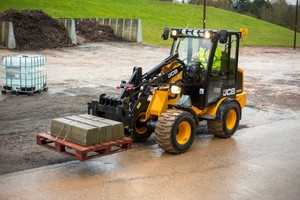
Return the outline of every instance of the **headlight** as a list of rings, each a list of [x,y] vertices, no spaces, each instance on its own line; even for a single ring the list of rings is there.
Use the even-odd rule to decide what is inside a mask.
[[[172,37],[176,37],[178,33],[178,30],[174,29],[173,31],[172,29],[171,35]]]
[[[211,32],[207,31],[205,31],[204,34],[204,38],[209,39],[211,36]]]
[[[174,94],[180,94],[181,92],[181,88],[175,85],[171,86],[171,93]]]

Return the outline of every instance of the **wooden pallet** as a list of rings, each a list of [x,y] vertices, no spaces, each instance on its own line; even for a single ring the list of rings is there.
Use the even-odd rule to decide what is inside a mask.
[[[132,139],[127,137],[125,137],[122,139],[112,141],[104,143],[86,147],[67,141],[62,142],[64,141],[58,137],[56,141],[55,142],[56,137],[53,136],[49,133],[39,133],[37,136],[37,144],[38,144],[44,147],[55,151],[71,157],[78,160],[83,161],[103,156],[128,150],[132,148]],[[75,150],[75,154],[69,151],[67,151],[67,148]]]

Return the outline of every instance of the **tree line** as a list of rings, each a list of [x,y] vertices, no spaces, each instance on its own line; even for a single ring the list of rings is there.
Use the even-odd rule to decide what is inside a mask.
[[[278,25],[293,30],[295,29],[296,7],[295,5],[290,5],[284,0],[271,0],[273,1],[265,0],[210,0],[206,0],[207,6],[228,10],[240,13],[246,15]],[[183,0],[180,2],[185,3],[203,5],[204,0]],[[298,12],[298,27],[300,26],[300,17]],[[174,2],[174,0],[160,0],[165,1]],[[297,11],[300,12],[300,4]],[[300,28],[298,28],[298,32],[300,32]]]

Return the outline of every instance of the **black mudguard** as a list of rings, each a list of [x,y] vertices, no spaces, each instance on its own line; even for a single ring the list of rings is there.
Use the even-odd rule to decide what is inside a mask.
[[[240,112],[240,121],[242,117],[242,115],[241,108],[239,102],[234,99],[232,99],[228,98],[228,99],[223,100],[219,106],[216,113],[216,117],[215,120],[221,121],[223,114],[223,112],[228,104],[232,102],[236,102],[239,106]]]

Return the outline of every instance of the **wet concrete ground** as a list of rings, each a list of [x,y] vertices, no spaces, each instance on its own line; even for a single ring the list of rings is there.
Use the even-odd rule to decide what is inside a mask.
[[[133,150],[84,162],[74,161],[52,152],[47,154],[42,147],[36,147],[37,154],[27,151],[33,143],[29,138],[33,138],[34,132],[27,137],[22,131],[22,146],[28,140],[29,145],[21,150],[27,152],[24,156],[29,158],[24,161],[6,164],[1,162],[1,168],[13,168],[17,165],[31,164],[32,169],[3,175],[0,176],[0,199],[273,199],[299,199],[300,195],[300,104],[300,53],[286,49],[242,48],[240,55],[240,65],[245,71],[245,89],[248,93],[247,104],[243,111],[243,118],[235,135],[229,139],[214,138],[208,131],[203,122],[194,143],[189,151],[180,155],[174,155],[166,153],[158,147],[153,136],[145,143],[135,143]],[[97,87],[113,92],[112,87],[122,79],[126,79],[127,75],[138,60],[138,53],[146,54],[147,58],[136,64],[150,69],[157,61],[158,55],[150,55],[151,51],[157,54],[168,53],[168,49],[145,46],[123,43],[125,44],[109,44],[85,46],[73,49],[51,50],[44,52],[48,57],[49,84],[52,90],[40,96],[25,98],[21,101],[21,97],[0,97],[1,110],[8,112],[19,106],[39,103],[41,113],[36,109],[22,113],[8,117],[0,116],[7,122],[0,122],[1,128],[1,139],[6,138],[7,144],[1,143],[0,158],[9,163],[9,156],[13,157],[17,148],[10,148],[9,136],[16,136],[26,125],[26,130],[31,131],[35,128],[40,129],[47,126],[49,117],[59,116],[67,112],[83,112],[74,107],[83,106],[86,98],[88,102],[92,96],[98,97]],[[46,160],[64,163],[37,168],[36,160]],[[120,78],[110,74],[116,70],[112,67],[121,65]],[[73,67],[69,59],[70,55],[74,55],[74,63],[81,62]],[[62,112],[53,111],[54,107],[62,102],[66,102],[59,107]],[[123,58],[123,62],[116,58],[111,57],[115,52]],[[77,93],[67,89],[76,87],[82,90],[76,89]],[[30,116],[29,125],[25,114]],[[128,66],[122,65],[125,58]],[[80,104],[75,104],[76,99],[80,99]],[[104,51],[108,46],[112,52]],[[15,125],[15,117],[20,117]],[[97,65],[98,60],[105,62]],[[109,86],[102,88],[101,84]],[[152,58],[152,62],[145,61]],[[38,125],[33,122],[39,120]]]
[[[174,155],[166,153],[155,144],[151,144],[151,141],[146,145],[135,148],[129,151],[85,162],[73,161],[61,164],[0,176],[0,198],[5,199],[141,199],[300,199],[300,147],[300,138],[298,134],[300,130],[300,120],[299,113],[294,113],[289,119],[279,120],[270,120],[260,125],[240,129],[234,137],[229,139],[220,139],[204,134],[198,134],[196,139],[190,151],[180,155]],[[250,108],[245,108],[245,114],[257,112]],[[241,125],[248,126],[243,123]]]

